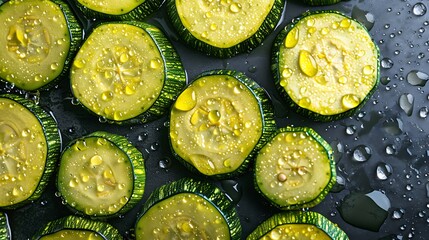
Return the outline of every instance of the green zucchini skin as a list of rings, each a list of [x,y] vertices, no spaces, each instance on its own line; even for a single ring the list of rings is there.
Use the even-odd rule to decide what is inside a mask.
[[[11,94],[0,94],[0,98],[6,98],[14,101],[18,103],[26,108],[35,115],[41,125],[42,126],[46,142],[47,149],[46,160],[43,173],[40,179],[37,187],[33,193],[30,197],[23,201],[9,206],[3,207],[5,209],[15,209],[23,206],[28,204],[37,199],[41,196],[52,177],[55,174],[57,162],[60,154],[61,148],[62,143],[59,129],[56,121],[52,115],[51,115],[45,110],[40,106],[35,104],[34,102],[28,99],[24,98],[19,95]]]
[[[182,40],[189,46],[200,51],[209,56],[212,56],[220,58],[229,58],[241,53],[249,52],[261,44],[266,37],[273,31],[280,20],[283,10],[286,5],[286,0],[275,0],[273,7],[257,31],[251,36],[245,40],[229,48],[221,48],[213,46],[202,41],[193,36],[189,30],[184,26],[180,19],[175,3],[176,0],[166,0],[167,12],[171,23]]]
[[[256,177],[254,177],[254,183],[256,191],[258,192],[265,198],[274,206],[282,210],[296,210],[313,207],[322,202],[336,183],[336,166],[335,162],[333,158],[333,151],[330,145],[315,131],[311,128],[307,127],[287,127],[283,128],[279,128],[271,137],[270,140],[276,137],[279,133],[296,132],[305,132],[320,144],[323,148],[326,153],[329,160],[330,170],[331,175],[329,181],[319,195],[312,200],[301,204],[289,205],[285,206],[277,204],[267,197],[259,187],[256,181]]]
[[[221,213],[229,227],[230,233],[230,239],[235,240],[241,239],[242,231],[240,220],[236,211],[235,206],[231,200],[227,198],[225,194],[217,187],[214,184],[204,181],[185,177],[157,188],[151,194],[148,199],[144,204],[137,220],[136,225],[140,218],[153,206],[159,202],[172,196],[182,193],[190,193],[198,195],[208,201]]]
[[[322,215],[316,212],[308,211],[286,211],[275,214],[263,222],[251,233],[247,236],[246,240],[255,240],[259,239],[272,230],[276,227],[281,225],[288,224],[308,224],[313,225],[325,232],[329,236],[333,239],[338,240],[347,240],[349,239],[346,233],[335,224],[328,219]]]
[[[31,239],[36,240],[46,235],[52,234],[61,230],[67,229],[70,230],[86,230],[94,232],[101,236],[104,239],[108,240],[115,239],[119,240],[124,239],[116,228],[106,222],[97,221],[89,219],[84,218],[79,216],[70,215],[70,216],[63,217],[49,222],[49,223],[38,231]]]
[[[301,2],[303,2],[305,4],[312,6],[319,6],[330,5],[338,3],[344,0],[301,0]]]
[[[46,84],[38,88],[35,88],[30,86],[26,86],[16,87],[26,91],[48,90],[56,85],[62,79],[67,77],[70,67],[71,63],[81,44],[83,37],[83,27],[70,7],[65,1],[61,0],[49,0],[58,5],[62,11],[68,25],[70,36],[70,47],[66,58],[65,59],[63,68],[60,74],[54,79],[53,79]],[[0,78],[0,80],[6,82],[10,82],[5,79]],[[0,2],[0,5],[7,3],[7,1],[3,2]],[[16,85],[12,83],[14,86]]]
[[[101,25],[114,23],[127,24],[138,27],[147,32],[157,47],[164,64],[164,84],[158,97],[151,107],[141,114],[133,118],[120,121],[116,121],[111,119],[106,119],[108,123],[122,125],[133,125],[145,123],[156,120],[166,114],[169,110],[171,105],[177,97],[180,92],[186,85],[187,79],[187,75],[179,55],[169,40],[160,29],[150,24],[138,21],[113,21],[109,22],[103,22],[96,25],[93,29]],[[91,113],[93,112],[82,104],[79,104]],[[92,33],[90,32],[88,36]]]
[[[97,131],[90,134],[84,137],[75,140],[71,142],[64,148],[63,153],[75,143],[79,140],[87,138],[94,137],[102,138],[108,141],[117,147],[128,156],[128,160],[129,160],[132,167],[133,175],[133,188],[132,193],[128,201],[120,210],[113,214],[109,215],[94,215],[88,216],[94,219],[101,219],[101,220],[121,215],[127,212],[132,208],[142,199],[144,192],[146,180],[146,173],[143,156],[141,152],[136,148],[132,144],[128,139],[123,136],[101,131]],[[74,208],[69,204],[66,205],[73,211],[81,215],[87,215],[83,212],[79,211]],[[57,190],[60,183],[59,184],[58,177],[56,182],[57,186]]]
[[[165,0],[146,0],[138,6],[132,10],[130,12],[118,15],[109,14],[98,11],[95,9],[91,9],[83,5],[77,0],[71,0],[78,8],[82,13],[84,15],[89,19],[104,20],[121,20],[125,21],[132,20],[144,20],[157,11],[161,7]]]
[[[244,161],[241,166],[234,171],[229,173],[219,174],[210,176],[211,178],[216,179],[225,179],[233,177],[244,174],[248,170],[249,166],[253,160],[258,151],[263,147],[268,140],[272,133],[276,132],[276,123],[274,117],[274,108],[268,93],[253,80],[241,72],[233,70],[221,70],[212,70],[204,72],[197,76],[196,79],[206,76],[215,75],[227,75],[232,77],[236,79],[243,84],[249,89],[260,104],[260,108],[262,120],[262,134],[259,140],[252,151]],[[175,152],[170,137],[170,147],[175,158],[179,160],[187,169],[196,174],[203,175],[194,166],[187,161],[182,158]]]
[[[8,218],[6,214],[2,212],[0,212],[0,239],[9,240],[13,239],[12,238],[8,221]]]
[[[283,44],[283,42],[290,30],[293,29],[297,22],[305,18],[314,14],[333,13],[338,14],[358,23],[362,28],[366,30],[366,27],[359,22],[344,14],[340,12],[333,10],[321,10],[319,11],[305,12],[300,16],[296,18],[281,31],[279,32],[274,41],[272,49],[271,58],[271,69],[274,80],[277,90],[280,94],[284,100],[285,104],[299,114],[310,119],[314,121],[321,122],[327,122],[334,121],[350,117],[356,114],[365,104],[371,97],[377,89],[379,84],[380,72],[380,51],[377,44],[374,44],[376,55],[377,53],[376,79],[376,82],[372,89],[360,103],[359,105],[344,112],[338,114],[330,115],[324,115],[299,106],[296,102],[295,103],[280,84],[281,78],[281,69],[279,69],[280,53],[280,48]]]

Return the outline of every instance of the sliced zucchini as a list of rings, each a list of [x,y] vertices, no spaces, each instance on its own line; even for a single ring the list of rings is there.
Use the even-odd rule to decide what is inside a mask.
[[[73,2],[82,12],[87,18],[92,19],[117,20],[142,20],[146,18],[160,8],[164,0],[123,0],[119,1],[115,0],[73,0]]]
[[[242,230],[238,216],[233,204],[220,189],[210,183],[187,178],[183,178],[174,182],[164,185],[156,189],[149,197],[136,223],[135,230],[136,239],[214,239],[240,239]]]
[[[178,55],[168,40],[158,28],[142,22],[107,22],[97,26],[83,44],[74,60],[71,70],[71,85],[73,94],[83,106],[99,116],[116,123],[143,123],[159,117],[167,111],[177,95],[186,84],[186,75]]]
[[[73,240],[89,240],[87,239],[96,240],[119,240],[123,238],[117,229],[108,223],[99,221],[92,220],[77,216],[70,215],[65,217],[54,220],[50,222],[36,233],[32,240],[52,240],[56,239]]]
[[[61,142],[59,131],[57,124],[53,117],[47,112],[33,102],[18,95],[6,94],[0,95],[0,198],[0,208],[9,209],[13,209],[24,205],[39,198],[44,190],[54,170],[60,152]]]
[[[322,240],[326,239],[345,240],[349,239],[346,233],[340,228],[338,226],[322,215],[316,212],[306,211],[308,212],[298,211],[289,211],[287,212],[281,212],[272,216],[259,225],[246,239],[251,240],[261,239],[262,240],[293,239],[308,240],[313,239]]]
[[[273,108],[265,91],[252,80],[240,72],[228,70],[217,70],[203,73],[179,95],[171,110],[170,121],[170,141],[172,149],[177,159],[194,172],[218,178],[226,178],[243,173],[256,152],[260,149],[267,139],[275,129],[275,122],[273,118]]]
[[[310,128],[304,127],[288,127],[281,128],[273,135],[271,139],[259,152],[256,158],[255,169],[255,184],[258,191],[275,206],[281,209],[300,209],[314,206],[322,201],[336,182],[336,174],[335,163],[333,160],[333,152],[329,144],[318,134]]]
[[[0,213],[0,239],[5,240],[11,240],[12,238],[7,215],[5,213],[1,212]]]
[[[343,0],[300,0],[304,3],[311,6],[319,6],[330,5],[338,3],[342,1]]]
[[[4,47],[4,50],[0,51],[0,78],[8,82],[21,89],[30,91],[51,86],[64,76],[69,68],[69,64],[77,50],[82,37],[82,28],[66,3],[61,0],[10,0],[0,5],[0,46]]]
[[[95,132],[72,142],[65,148],[62,154],[57,179],[57,187],[62,197],[70,208],[77,211],[82,214],[95,218],[106,218],[120,215],[131,209],[143,197],[145,182],[145,169],[142,155],[125,137],[105,132]]]
[[[231,57],[239,53],[247,52],[260,45],[265,38],[273,31],[280,19],[286,3],[286,0],[251,0],[223,1],[171,0],[167,0],[167,11],[170,19],[174,27],[184,42],[193,48],[201,51],[208,55],[225,58],[226,57]]]
[[[273,49],[272,67],[275,81],[278,89],[289,105],[299,113],[317,121],[329,121],[351,116],[363,106],[377,88],[379,80],[379,49],[363,25],[347,16],[335,11],[319,11],[307,13],[297,20],[290,24],[277,36]]]

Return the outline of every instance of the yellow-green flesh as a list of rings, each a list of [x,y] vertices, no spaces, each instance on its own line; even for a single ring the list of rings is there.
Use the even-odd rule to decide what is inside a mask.
[[[331,240],[331,238],[322,230],[313,225],[307,224],[285,224],[276,227],[269,232],[260,239],[263,240],[289,240],[293,239],[302,240]]]
[[[136,237],[138,240],[149,239],[196,239],[200,240],[217,239],[226,240],[230,238],[229,229],[222,214],[209,202],[202,197],[192,193],[181,193],[165,199],[150,208],[139,220],[136,226]]]
[[[55,240],[59,239],[64,240],[103,240],[105,239],[93,231],[85,230],[80,230],[64,229],[66,230],[61,230],[57,232],[47,235],[41,237],[40,240]]]
[[[89,9],[99,12],[112,15],[120,15],[125,14],[133,10],[144,2],[146,1],[144,0],[119,0],[121,1],[115,0],[77,0],[78,2]]]
[[[260,27],[271,10],[275,0],[237,0],[233,1],[229,0],[175,0],[177,11],[182,23],[194,37],[210,45],[221,48],[227,48],[236,45],[252,36]]]
[[[90,137],[77,141],[65,150],[61,158],[61,162],[58,177],[58,186],[62,196],[66,200],[68,204],[80,211],[88,215],[110,215],[116,213],[127,203],[131,196],[133,188],[133,180],[132,167],[128,157],[124,152],[111,142],[103,138],[95,137]]]
[[[13,0],[0,5],[0,45],[2,48],[0,51],[0,77],[14,84],[21,89],[30,90],[35,90],[47,84],[56,78],[62,71],[70,46],[70,36],[68,26],[63,13],[59,6],[48,0]]]
[[[213,175],[233,172],[242,164],[255,146],[262,134],[262,124],[260,108],[256,99],[251,91],[235,78],[225,75],[214,75],[200,78],[193,82],[185,91],[180,94],[171,111],[170,124],[170,137],[174,151],[183,159],[193,165],[197,170],[206,175]]]
[[[71,71],[71,81],[73,93],[83,105],[98,115],[111,120],[120,121],[130,119],[141,114],[151,107],[161,92],[164,82],[164,63],[157,47],[150,36],[142,29],[133,25],[114,23],[98,26],[88,38],[80,49],[73,63]]]
[[[299,21],[287,35],[281,48],[279,58],[280,84],[293,101],[301,107],[323,115],[332,115],[344,112],[358,106],[376,85],[378,76],[377,70],[378,66],[378,58],[377,49],[366,29],[356,22],[338,14],[330,13],[312,14]]]
[[[47,153],[46,139],[43,130],[43,128],[39,121],[28,109],[14,101],[4,98],[0,98],[0,192],[0,207],[6,207],[23,201],[30,197],[36,189],[44,171],[46,161]]]
[[[256,159],[255,173],[258,186],[264,195],[280,206],[285,206],[305,203],[314,199],[320,194],[331,179],[330,160],[325,149],[311,136],[304,132],[287,132],[280,133],[276,136],[265,146],[261,150]]]

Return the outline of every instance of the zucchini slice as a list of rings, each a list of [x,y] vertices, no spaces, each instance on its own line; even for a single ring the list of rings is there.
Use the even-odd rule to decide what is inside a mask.
[[[300,1],[308,5],[313,6],[322,6],[335,4],[340,2],[344,0],[302,0]]]
[[[273,135],[271,139],[259,152],[256,158],[255,169],[255,184],[258,191],[275,206],[281,209],[299,209],[312,207],[321,202],[336,182],[336,174],[335,163],[333,159],[333,152],[329,144],[318,134],[310,128],[304,127],[288,127],[281,128]]]
[[[156,189],[149,197],[136,223],[135,230],[136,239],[208,239],[240,239],[242,230],[238,216],[233,204],[220,189],[210,183],[187,178],[183,178],[162,186]]]
[[[69,68],[69,64],[77,50],[82,37],[82,28],[66,3],[61,0],[10,0],[0,5],[0,46],[4,47],[4,50],[0,51],[0,78],[23,90],[31,91],[51,86],[64,76]]]
[[[123,0],[119,1],[115,0],[73,0],[73,2],[82,12],[88,19],[109,20],[142,20],[146,18],[152,14],[161,7],[164,0]]]
[[[225,58],[234,56],[239,53],[247,52],[260,45],[265,38],[273,31],[280,19],[286,3],[286,0],[248,0],[226,1],[167,0],[167,11],[172,24],[184,42],[193,48],[201,51],[208,55]]]
[[[5,213],[1,212],[0,212],[0,239],[7,240],[11,240],[12,238],[7,215]]]
[[[169,41],[159,29],[146,23],[131,21],[129,22],[106,22],[97,26],[83,44],[75,58],[71,70],[71,82],[72,92],[82,105],[97,115],[118,124],[123,123],[133,124],[144,123],[159,117],[168,111],[174,99],[186,84],[186,74],[178,55]]]
[[[17,208],[39,198],[44,190],[54,170],[60,151],[61,145],[61,141],[58,127],[56,122],[50,114],[30,100],[24,98],[18,95],[6,94],[0,96],[0,194],[0,208],[9,209]]]
[[[70,215],[65,217],[54,220],[50,222],[36,233],[32,239],[35,240],[52,240],[56,239],[73,240],[89,240],[87,239],[96,240],[119,240],[123,239],[123,238],[117,229],[108,223],[99,221],[92,220],[77,216]]]
[[[312,239],[323,240],[329,240],[333,239],[338,240],[347,240],[349,239],[346,233],[340,228],[338,226],[322,215],[316,212],[306,211],[307,212],[299,211],[289,211],[287,212],[281,212],[272,216],[259,225],[246,239],[249,240],[255,240],[259,239],[263,240],[286,239],[293,239],[308,240]]]
[[[221,179],[226,178],[243,173],[251,160],[256,153],[275,129],[275,124],[273,110],[270,100],[265,91],[252,80],[240,72],[229,70],[216,70],[203,73],[180,94],[172,108],[170,118],[170,143],[176,158],[192,171],[201,174]]]
[[[316,121],[330,121],[351,116],[363,106],[377,88],[379,80],[379,49],[363,25],[349,17],[334,11],[318,11],[307,13],[297,20],[290,24],[278,34],[273,48],[272,67],[276,86],[289,105],[299,113]]]
[[[120,215],[131,209],[143,197],[145,182],[145,172],[143,156],[125,137],[118,135],[105,132],[95,132],[72,142],[65,148],[62,154],[57,179],[57,187],[62,197],[70,208],[77,211],[82,214],[95,218],[106,218]]]

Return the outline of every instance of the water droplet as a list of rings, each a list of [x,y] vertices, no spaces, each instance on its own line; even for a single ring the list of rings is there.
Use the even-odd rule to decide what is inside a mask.
[[[287,35],[284,42],[286,48],[292,48],[296,46],[298,42],[299,38],[299,32],[298,28],[292,28]]]
[[[351,109],[357,107],[359,105],[360,101],[359,97],[354,94],[348,94],[343,96],[341,101],[342,105],[345,109]]]
[[[160,160],[159,163],[159,167],[163,169],[167,169],[171,167],[172,163],[171,159],[169,158],[164,158]]]
[[[429,75],[423,72],[416,70],[411,70],[407,75],[407,82],[414,86],[425,86],[426,83],[429,79]]]
[[[177,99],[175,104],[174,105],[175,108],[182,111],[188,111],[194,108],[196,105],[197,104],[196,95],[195,91],[191,88],[188,88],[182,92]]]
[[[429,111],[428,107],[422,107],[419,111],[419,117],[422,118],[426,118],[428,115]]]
[[[379,163],[376,168],[376,177],[380,180],[387,180],[391,175],[393,171],[392,167],[389,164],[385,163]]]
[[[345,131],[347,135],[353,135],[356,131],[356,126],[352,125],[351,126],[347,126]]]
[[[429,199],[429,183],[428,181],[425,185],[426,191],[426,195]],[[428,203],[428,207],[429,209],[429,205]]]
[[[153,151],[155,151],[159,149],[159,143],[157,142],[155,142],[151,144],[150,149]]]
[[[367,29],[367,30],[371,30],[374,24],[375,20],[375,19],[374,15],[355,6],[352,11],[352,17],[357,20],[364,25]]]
[[[382,59],[381,60],[381,67],[385,69],[389,69],[393,67],[393,63],[392,59],[388,58],[384,58]]]
[[[368,146],[362,145],[360,145],[356,147],[353,152],[353,160],[359,162],[364,162],[369,160],[372,154],[371,150]]]
[[[389,84],[391,80],[390,77],[384,76],[386,77],[382,77],[381,76],[380,81],[383,85],[385,85]]]
[[[391,155],[392,155],[396,154],[397,150],[395,146],[391,144],[390,144],[386,146],[385,150],[386,154]]]
[[[345,221],[355,226],[365,229],[377,232],[381,226],[384,222],[388,215],[388,210],[390,207],[390,200],[382,192],[378,191],[373,191],[367,194],[353,192],[345,197],[338,208],[341,216]]]
[[[392,216],[391,218],[395,220],[398,220],[402,218],[405,212],[404,209],[396,209],[392,212]]]
[[[298,62],[299,62],[299,66],[302,72],[309,77],[313,77],[317,74],[318,70],[318,67],[316,62],[311,53],[305,50],[301,50],[299,53],[299,57]]]
[[[417,16],[421,16],[425,15],[427,10],[426,5],[421,2],[419,2],[415,4],[412,9],[413,14]]]
[[[411,116],[413,111],[414,102],[414,98],[413,95],[408,93],[409,94],[402,94],[399,99],[399,105],[401,109],[405,112],[407,116]]]
[[[389,119],[383,122],[383,130],[387,133],[391,135],[400,135],[402,132],[403,134],[403,129],[404,125],[402,120],[398,118],[394,118],[396,119]]]
[[[221,185],[226,194],[229,199],[235,203],[238,203],[240,200],[242,196],[242,190],[241,186],[237,181],[233,180],[223,180],[222,182],[221,180]]]

